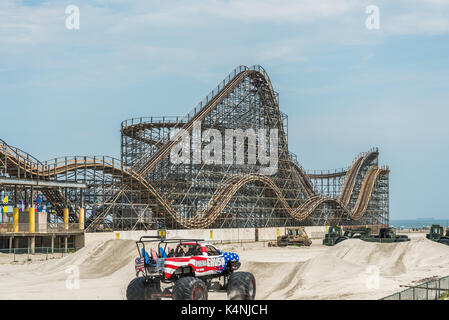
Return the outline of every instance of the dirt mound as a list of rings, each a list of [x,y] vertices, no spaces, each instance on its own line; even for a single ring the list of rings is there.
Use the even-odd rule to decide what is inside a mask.
[[[130,266],[128,270],[133,270],[134,259],[137,255],[135,241],[129,240],[110,240],[106,241],[97,241],[81,249],[75,253],[71,254],[56,262],[51,260],[41,268],[47,272],[56,273],[64,271],[69,267],[74,266],[78,266],[80,271],[80,276],[82,279],[97,278],[109,276],[126,266]]]
[[[289,291],[292,283],[297,282],[299,271],[304,262],[294,262],[290,263],[280,262],[266,262],[251,261],[247,262],[243,262],[241,270],[247,271],[253,273],[256,279],[257,287],[257,299],[277,299],[287,295],[286,291]]]
[[[372,296],[373,292],[367,288],[367,283],[369,275],[364,267],[348,262],[334,256],[327,254],[323,254],[304,262],[284,263],[286,262],[276,263],[248,262],[242,266],[245,270],[253,273],[257,280],[257,299],[275,299],[279,300],[288,299],[331,299],[354,298],[358,299],[361,295],[366,294]],[[387,279],[381,277],[379,280],[380,285],[388,291],[395,287],[395,283]],[[383,296],[383,292],[379,292],[379,297]]]
[[[258,290],[257,299],[375,299],[383,297],[400,289],[400,284],[409,284],[422,278],[422,273],[444,275],[449,274],[449,247],[425,239],[421,239],[410,242],[386,244],[371,243],[353,239],[345,241],[320,253],[304,262],[297,261],[295,256],[307,253],[300,250],[290,250],[291,262],[267,260],[263,262],[257,261],[248,261],[243,264],[242,268],[255,274]]]
[[[330,254],[342,260],[362,266],[375,265],[381,269],[383,275],[388,276],[392,276],[399,275],[419,269],[427,268],[444,267],[449,265],[449,246],[438,243],[425,239],[417,239],[409,242],[391,243],[372,243],[354,239],[344,241],[328,250],[326,254]]]
[[[80,263],[80,272],[83,276],[83,278],[95,278],[104,277],[110,275],[126,266],[130,265],[129,271],[133,272],[134,258],[136,257],[137,253],[135,241],[127,240],[110,240],[95,249],[93,253]]]
[[[249,271],[255,275],[257,286],[257,299],[378,299],[400,290],[400,284],[414,285],[424,279],[449,274],[449,247],[426,239],[417,239],[410,242],[387,244],[372,243],[351,239],[329,248],[318,245],[305,248],[271,248],[224,245],[223,251],[235,251],[240,254],[242,264],[241,271]],[[1,265],[0,274],[2,289],[0,293],[0,299],[124,299],[127,285],[135,276],[133,263],[137,253],[135,241],[127,240],[92,241],[82,249],[59,260],[51,260],[41,263],[21,265]],[[67,272],[73,266],[79,267],[80,288],[76,290],[67,289],[66,283],[70,276]],[[226,294],[218,293],[210,293],[210,299],[226,299]],[[370,280],[377,279],[377,286]]]

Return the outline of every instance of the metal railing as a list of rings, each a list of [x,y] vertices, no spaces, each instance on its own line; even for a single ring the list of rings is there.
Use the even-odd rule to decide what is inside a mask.
[[[68,247],[67,249],[54,247],[55,248],[47,247],[36,247],[33,254],[31,248],[18,248],[4,249],[0,249],[0,263],[20,262],[41,261],[53,259],[61,258],[69,254],[74,253],[82,248]]]
[[[79,229],[79,223],[70,223],[66,225],[63,223],[53,223],[37,224],[36,222],[33,234],[37,234],[42,233],[42,234],[51,233],[73,233],[82,232],[85,230]],[[0,234],[28,233],[30,232],[29,223],[19,223],[15,224],[11,222],[6,223],[0,223]]]
[[[291,227],[316,225],[320,222],[319,217],[309,217],[308,221],[305,222],[296,220],[291,217],[219,217],[210,225],[205,229],[242,228],[272,228]],[[151,217],[141,219],[142,230],[156,230],[160,229],[177,230],[186,230],[171,219],[163,217]],[[136,223],[136,218],[124,218],[121,220],[122,224],[114,226],[114,224],[110,221],[106,223],[100,223],[95,231],[96,232],[111,232],[130,231],[134,230],[133,227]],[[335,224],[343,226],[343,230],[354,229],[362,227],[367,227],[367,224],[361,224],[353,222],[350,225],[350,221],[346,219],[335,220]],[[378,233],[378,229],[387,227],[387,225],[381,224],[369,224],[372,233]]]
[[[410,287],[402,291],[393,294],[383,298],[380,300],[436,300],[444,298],[448,296],[449,292],[449,275],[441,278],[428,281],[415,286]]]

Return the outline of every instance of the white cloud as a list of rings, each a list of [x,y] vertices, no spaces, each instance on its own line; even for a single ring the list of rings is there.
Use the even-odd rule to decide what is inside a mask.
[[[0,4],[0,44],[11,46],[15,44],[20,45],[31,45],[50,41],[52,33],[50,28],[48,28],[57,18],[58,13],[56,9],[52,8],[14,7],[8,2]]]
[[[139,8],[142,13],[134,16],[132,20],[136,23],[163,26],[170,28],[188,25],[191,26],[202,26],[216,19],[221,19],[246,23],[274,23],[278,24],[287,23],[300,24],[313,22],[317,19],[342,15],[360,6],[356,1],[344,0],[306,0],[302,1],[284,0],[233,0],[229,1],[217,0],[194,0],[178,2],[176,6],[171,3],[165,3],[159,6],[146,5],[144,6],[140,3]]]
[[[21,1],[5,0],[0,3],[0,68],[19,66],[24,63],[42,71],[40,79],[31,79],[29,83],[65,84],[54,75],[56,69],[73,77],[69,84],[78,83],[88,86],[90,81],[95,84],[112,82],[121,83],[124,79],[137,81],[157,72],[181,72],[191,75],[198,74],[203,79],[216,77],[209,66],[224,65],[251,64],[256,63],[265,64],[306,62],[318,52],[348,45],[381,44],[387,37],[398,34],[437,34],[449,32],[449,0],[401,1],[393,5],[391,1],[379,1],[382,29],[378,32],[367,31],[364,22],[366,17],[365,8],[372,1],[338,0],[229,0],[188,0],[173,2],[138,0],[131,3],[124,0],[98,0],[79,3],[81,14],[81,28],[78,32],[65,29],[65,2],[49,0],[38,6],[29,7],[20,5]],[[81,71],[84,76],[74,76]],[[45,81],[46,72],[49,78]]]
[[[443,34],[449,32],[449,17],[448,13],[444,14],[437,12],[415,12],[411,13],[399,14],[387,18],[383,28],[386,28],[388,33],[400,35],[428,35]]]

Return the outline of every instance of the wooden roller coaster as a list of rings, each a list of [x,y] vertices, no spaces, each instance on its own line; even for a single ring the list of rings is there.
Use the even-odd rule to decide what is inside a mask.
[[[348,169],[333,172],[307,173],[288,150],[286,114],[280,113],[277,96],[265,71],[259,66],[249,67],[239,66],[195,108],[184,117],[132,119],[122,123],[122,160],[109,157],[67,157],[41,162],[25,152],[0,141],[0,176],[27,179],[83,182],[89,186],[83,193],[89,215],[87,219],[87,231],[103,229],[105,224],[114,229],[129,229],[169,227],[186,228],[227,227],[255,227],[305,224],[316,225],[329,223],[346,224],[388,224],[388,168],[377,166],[378,150],[373,149],[358,156]],[[193,133],[195,123],[201,123],[203,128],[213,128],[223,132],[227,129],[275,128],[279,131],[277,172],[271,176],[260,174],[260,163],[242,165],[175,163],[170,162],[170,153],[181,140],[183,132]],[[82,196],[73,193],[66,196],[61,190],[47,189],[43,193],[59,215],[65,202],[77,203]],[[249,140],[243,140],[243,149],[248,150]]]

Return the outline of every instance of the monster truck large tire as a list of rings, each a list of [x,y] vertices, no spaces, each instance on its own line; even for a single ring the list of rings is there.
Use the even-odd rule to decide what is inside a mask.
[[[252,273],[246,272],[235,272],[230,275],[228,282],[227,290],[228,300],[254,300],[256,292],[256,283],[255,278]]]
[[[197,278],[193,277],[183,277],[175,282],[172,294],[172,300],[208,300],[208,292],[207,287],[205,282]]]
[[[151,293],[160,293],[160,283],[146,283],[145,278],[143,277],[139,277],[132,280],[129,284],[126,292],[127,300],[160,300],[160,298],[153,298]]]
[[[146,300],[147,296],[146,292],[147,292],[146,288],[145,279],[144,277],[137,277],[132,280],[129,284],[127,288],[126,293],[127,300]]]

